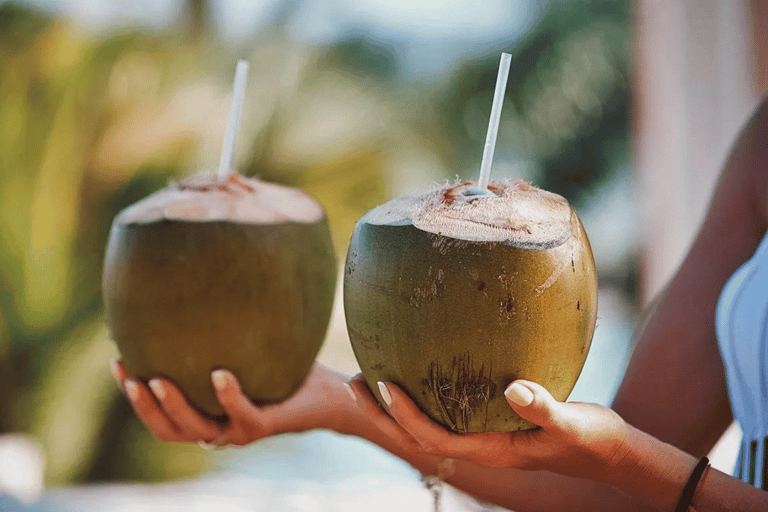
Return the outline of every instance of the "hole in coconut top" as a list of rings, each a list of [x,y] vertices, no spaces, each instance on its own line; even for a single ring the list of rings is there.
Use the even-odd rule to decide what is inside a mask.
[[[517,247],[538,249],[555,247],[565,242],[572,234],[572,209],[563,197],[518,180],[514,182],[507,181],[490,183],[487,194],[470,182],[434,189],[419,195],[395,199],[372,210],[362,218],[361,222],[377,225],[412,225],[425,231],[461,240],[497,242]]]
[[[488,189],[482,188],[475,186],[468,186],[459,193],[460,196],[469,201],[476,199],[482,198],[493,197],[497,197],[497,194],[492,191]]]
[[[123,210],[115,220],[122,224],[143,224],[167,220],[194,222],[205,222],[226,221],[239,223],[272,224],[284,222],[314,223],[325,215],[320,204],[300,190],[241,176],[233,173],[221,184],[213,173],[200,173],[178,183],[173,183]]]

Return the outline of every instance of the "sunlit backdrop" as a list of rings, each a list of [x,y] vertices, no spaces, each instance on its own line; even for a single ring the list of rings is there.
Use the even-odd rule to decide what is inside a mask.
[[[200,169],[213,169],[218,161],[236,59],[247,58],[251,65],[237,160],[240,173],[303,188],[326,206],[340,262],[357,217],[387,199],[447,180],[474,178],[478,172],[500,51],[512,53],[513,63],[502,116],[493,177],[523,178],[567,197],[580,212],[592,242],[601,279],[600,318],[593,353],[574,396],[609,403],[626,360],[635,308],[637,240],[633,178],[629,172],[628,59],[628,2],[621,0],[415,2],[371,0],[312,1],[178,0],[159,1],[35,0],[0,4],[0,433],[22,432],[39,442],[46,457],[45,482],[48,486],[110,480],[166,480],[219,467],[246,467],[249,459],[236,454],[230,463],[192,446],[157,444],[132,413],[109,375],[108,360],[117,353],[103,322],[100,289],[102,258],[110,223],[116,212],[166,184]],[[320,359],[350,373],[356,371],[338,308]],[[308,438],[296,436],[264,446],[260,455],[301,448]]]

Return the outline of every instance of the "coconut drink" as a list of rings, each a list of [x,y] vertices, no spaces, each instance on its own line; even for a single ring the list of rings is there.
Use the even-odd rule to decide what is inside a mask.
[[[215,417],[224,414],[210,381],[211,371],[226,367],[239,379],[244,393],[256,402],[280,401],[294,392],[307,376],[324,339],[331,312],[335,287],[336,262],[328,224],[322,205],[299,190],[240,176],[230,167],[238,115],[231,118],[219,173],[202,173],[168,186],[120,212],[113,222],[106,253],[103,278],[103,293],[106,321],[130,375],[145,381],[161,375],[175,382],[199,411]],[[244,75],[239,64],[240,92],[244,91]]]
[[[501,98],[498,81],[489,133],[492,144],[486,144],[480,181],[438,187],[421,194],[398,198],[373,209],[360,219],[351,238],[344,274],[344,306],[350,342],[368,386],[383,406],[377,381],[392,382],[401,387],[430,418],[454,432],[514,431],[534,427],[514,413],[504,398],[504,390],[515,379],[526,379],[543,385],[558,401],[567,399],[585,362],[595,328],[597,307],[597,284],[594,260],[584,228],[576,212],[564,198],[520,181],[487,181],[493,149]]]

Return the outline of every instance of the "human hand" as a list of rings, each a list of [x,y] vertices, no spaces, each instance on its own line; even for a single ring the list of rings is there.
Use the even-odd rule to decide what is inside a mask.
[[[332,428],[334,419],[346,402],[351,403],[346,391],[341,391],[345,378],[316,362],[304,383],[294,394],[280,403],[258,406],[242,393],[239,383],[233,374],[225,369],[212,372],[212,381],[219,401],[228,416],[227,423],[218,422],[203,415],[191,406],[181,391],[170,380],[160,377],[153,378],[147,384],[130,377],[121,360],[114,360],[112,364],[113,375],[126,394],[137,415],[159,441],[184,443],[197,442],[215,446],[229,445],[242,446],[263,438],[282,433],[306,431],[315,428]]]
[[[535,429],[516,432],[457,434],[448,431],[425,415],[401,389],[392,383],[380,383],[381,396],[389,399],[388,407],[389,415],[381,408],[362,377],[358,376],[350,382],[359,406],[377,427],[409,449],[447,458],[468,460],[488,467],[509,467],[527,470],[545,470],[565,475],[606,481],[612,479],[611,473],[624,455],[625,443],[630,427],[611,409],[594,404],[557,402],[544,387],[532,382],[517,380],[508,387],[505,395],[508,403],[521,417],[537,425]]]

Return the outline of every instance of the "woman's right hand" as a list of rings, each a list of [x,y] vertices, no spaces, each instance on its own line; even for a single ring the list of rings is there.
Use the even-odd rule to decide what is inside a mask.
[[[137,415],[159,441],[184,443],[199,442],[215,446],[231,445],[242,446],[263,438],[286,432],[301,432],[316,428],[335,428],[337,423],[343,420],[345,411],[357,412],[357,408],[344,387],[345,377],[316,363],[302,386],[292,395],[281,403],[258,406],[242,393],[239,383],[232,373],[226,370],[213,371],[211,377],[218,399],[229,419],[227,423],[220,423],[204,416],[191,406],[181,391],[169,380],[161,377],[153,378],[146,384],[131,377],[120,360],[113,360],[112,365],[113,375],[126,394]]]

